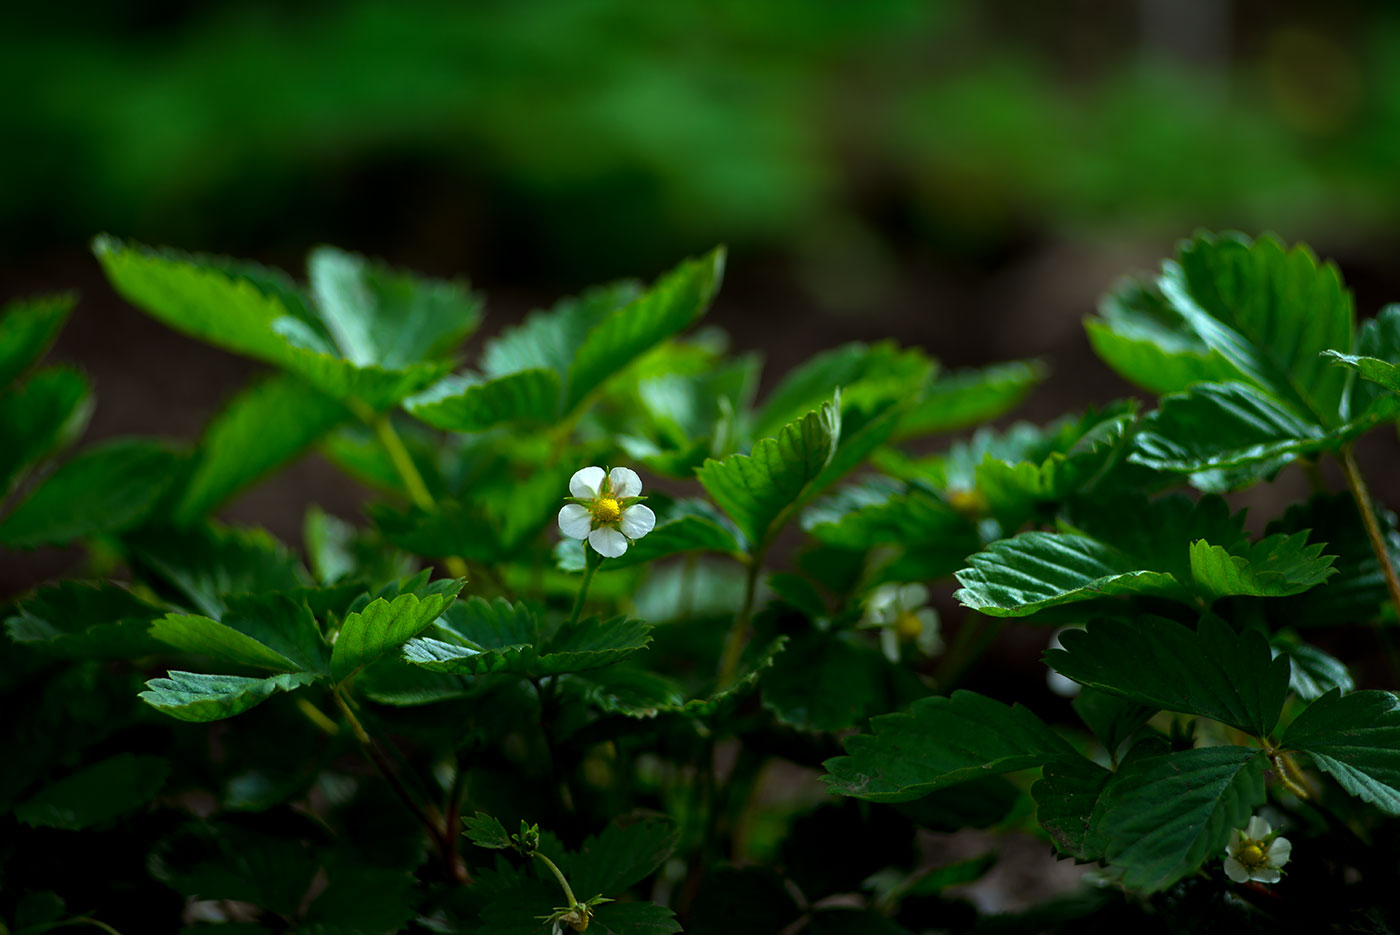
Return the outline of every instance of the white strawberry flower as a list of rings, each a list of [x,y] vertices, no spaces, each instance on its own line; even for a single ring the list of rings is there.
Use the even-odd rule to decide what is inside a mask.
[[[571,478],[569,502],[558,513],[558,522],[561,532],[568,537],[587,540],[594,550],[604,557],[619,557],[626,552],[630,544],[646,535],[654,528],[656,520],[654,512],[640,502],[642,485],[639,476],[629,468],[617,467],[608,472],[596,465],[578,470]]]
[[[1281,878],[1280,868],[1287,862],[1291,854],[1291,844],[1286,838],[1275,836],[1269,823],[1263,818],[1252,816],[1245,830],[1233,829],[1224,864],[1225,871],[1230,880],[1237,883],[1253,881],[1269,884],[1277,883]]]
[[[940,651],[943,646],[939,631],[939,619],[936,611],[928,605],[930,592],[924,585],[915,583],[887,583],[876,588],[867,600],[865,612],[861,626],[865,628],[879,628],[882,651],[893,662],[899,661],[901,642],[914,641],[924,654],[932,655]]]

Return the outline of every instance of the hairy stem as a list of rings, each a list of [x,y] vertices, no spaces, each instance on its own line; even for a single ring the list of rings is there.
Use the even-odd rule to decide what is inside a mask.
[[[574,909],[579,904],[567,880],[554,862],[537,850],[532,854],[542,861],[553,874],[563,890],[567,900],[568,909]]]
[[[569,628],[578,622],[590,586],[594,575],[603,562],[603,556],[585,544],[585,566],[584,575],[577,594],[568,623]]]
[[[751,621],[757,583],[767,546],[750,555],[746,578],[743,601],[734,625],[729,634],[723,652],[718,681],[720,687],[727,685],[737,671],[743,650],[751,636]]]
[[[1341,462],[1346,481],[1364,525],[1369,542],[1385,579],[1391,602],[1398,615],[1400,615],[1400,579],[1392,562],[1368,492],[1354,456],[1353,446],[1349,444],[1341,449]],[[1377,623],[1375,630],[1389,661],[1393,677],[1400,681],[1400,659],[1388,633]]]

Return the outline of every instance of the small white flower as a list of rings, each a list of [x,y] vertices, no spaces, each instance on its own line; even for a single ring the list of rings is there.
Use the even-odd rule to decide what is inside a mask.
[[[914,641],[923,653],[930,655],[940,652],[943,646],[939,633],[939,619],[935,610],[928,606],[929,594],[927,587],[917,583],[901,584],[889,583],[878,586],[867,599],[862,628],[879,628],[882,651],[894,663],[900,659],[900,642]]]
[[[1280,868],[1287,862],[1291,854],[1291,843],[1285,838],[1274,836],[1269,822],[1255,815],[1249,821],[1246,830],[1234,829],[1226,849],[1228,855],[1224,862],[1224,870],[1231,881],[1238,883],[1253,881],[1269,884],[1277,883],[1281,878]]]
[[[591,466],[578,470],[570,480],[570,501],[558,513],[559,528],[564,535],[577,539],[586,539],[596,552],[606,557],[617,557],[623,555],[631,543],[647,534],[654,528],[656,519],[653,511],[640,502],[641,480],[630,468],[618,467],[606,473],[601,467]]]

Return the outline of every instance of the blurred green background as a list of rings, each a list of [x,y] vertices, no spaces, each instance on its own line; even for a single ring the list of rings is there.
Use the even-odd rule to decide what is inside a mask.
[[[108,291],[86,249],[93,233],[261,259],[297,272],[308,247],[327,241],[430,273],[468,276],[489,295],[487,334],[561,293],[619,275],[652,276],[681,257],[726,241],[732,254],[725,289],[712,318],[771,359],[767,379],[818,349],[852,338],[900,337],[955,366],[1042,356],[1055,374],[1022,413],[1036,419],[1127,391],[1089,352],[1079,322],[1115,277],[1153,265],[1196,226],[1275,232],[1340,260],[1364,315],[1400,295],[1400,6],[1388,3],[1227,0],[804,0],[687,2],[355,0],[304,3],[92,1],[9,6],[0,16],[0,179],[0,297],[79,286],[84,299],[57,352],[93,373],[100,402],[91,437],[144,431],[190,438],[252,366],[185,341],[127,309]],[[307,498],[351,514],[359,501],[312,462],[271,491],[253,493],[230,512],[294,537]]]

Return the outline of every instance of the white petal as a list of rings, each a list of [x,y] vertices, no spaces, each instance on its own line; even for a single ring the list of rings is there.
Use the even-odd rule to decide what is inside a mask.
[[[880,644],[883,653],[891,663],[898,663],[900,659],[900,649],[898,636],[894,629],[889,627],[882,627],[880,631]]]
[[[1286,864],[1291,854],[1291,843],[1285,838],[1279,837],[1270,844],[1266,856],[1268,866],[1276,869]]]
[[[898,600],[900,611],[913,611],[927,604],[929,597],[929,591],[923,584],[912,583],[901,586],[898,593]]]
[[[1081,684],[1053,670],[1047,670],[1047,687],[1055,694],[1062,697],[1071,698],[1077,697],[1081,691]]]
[[[571,478],[569,483],[570,495],[581,499],[597,497],[605,474],[602,468],[595,466],[590,466],[579,470]]]
[[[1239,829],[1232,829],[1230,839],[1226,847],[1227,853],[1232,857],[1243,844],[1243,835]]]
[[[619,527],[622,533],[633,540],[643,537],[655,527],[656,519],[654,512],[644,504],[634,504],[623,511],[619,521]]]
[[[627,551],[628,542],[625,536],[616,529],[608,528],[600,528],[592,531],[588,536],[588,541],[597,552],[606,557],[619,557]]]
[[[1241,862],[1233,857],[1228,857],[1224,862],[1224,867],[1226,874],[1230,880],[1236,883],[1246,883],[1250,878],[1250,874]]]
[[[1250,878],[1258,882],[1269,884],[1277,883],[1281,878],[1281,873],[1275,869],[1261,869],[1255,871]]]
[[[1264,839],[1271,833],[1271,825],[1264,818],[1257,816],[1253,816],[1249,821],[1245,830],[1245,837],[1257,841]]]
[[[631,468],[618,467],[612,469],[609,475],[612,495],[617,499],[639,496],[643,487],[640,478]]]
[[[895,608],[899,594],[899,585],[893,584],[883,584],[874,589],[867,601],[867,616],[872,620],[878,622],[887,622]]]
[[[558,522],[560,530],[564,535],[577,539],[587,538],[591,529],[592,519],[590,512],[581,505],[569,503],[562,507],[558,515]]]

